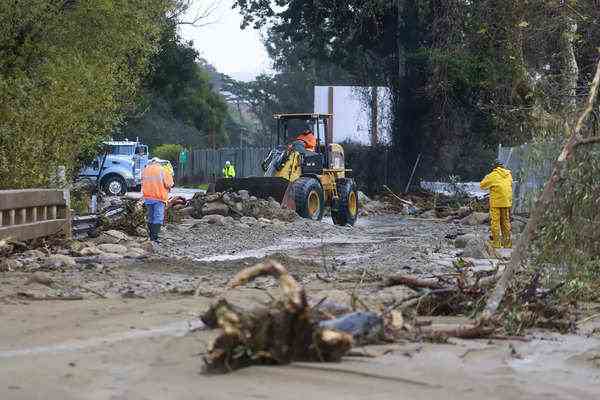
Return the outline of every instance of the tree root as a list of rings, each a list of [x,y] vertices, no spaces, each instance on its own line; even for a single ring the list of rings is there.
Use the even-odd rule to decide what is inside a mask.
[[[278,278],[283,292],[283,299],[272,301],[268,307],[255,308],[249,311],[231,304],[226,299],[221,299],[202,316],[202,321],[210,328],[219,329],[223,332],[216,339],[204,359],[207,372],[227,372],[250,365],[261,364],[285,364],[294,361],[337,361],[352,348],[352,336],[346,333],[319,327],[319,320],[316,313],[308,305],[304,290],[280,263],[268,261],[242,271],[233,278],[228,287],[235,288],[245,284],[260,276],[269,275]]]

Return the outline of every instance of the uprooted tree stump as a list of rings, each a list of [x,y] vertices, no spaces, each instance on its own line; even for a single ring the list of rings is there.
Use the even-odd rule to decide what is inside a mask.
[[[283,294],[283,299],[275,299],[266,307],[258,307],[249,311],[231,304],[226,299],[219,299],[202,317],[202,321],[210,328],[222,330],[212,345],[205,359],[207,372],[227,372],[247,366],[259,364],[285,364],[294,361],[315,361],[326,362],[337,361],[352,348],[352,335],[335,330],[319,327],[318,311],[309,307],[304,290],[282,265],[271,260],[242,271],[234,277],[229,286],[235,288],[245,284],[260,276],[270,275],[278,278]]]

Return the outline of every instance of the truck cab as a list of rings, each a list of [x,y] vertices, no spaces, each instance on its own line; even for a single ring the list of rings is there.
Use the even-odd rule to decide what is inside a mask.
[[[87,166],[80,171],[79,179],[88,179],[96,183],[99,179],[99,184],[101,188],[106,194],[114,196],[122,195],[129,191],[138,189],[141,185],[141,176],[142,172],[149,160],[148,147],[137,141],[123,140],[125,141],[110,141],[104,142],[103,151]]]

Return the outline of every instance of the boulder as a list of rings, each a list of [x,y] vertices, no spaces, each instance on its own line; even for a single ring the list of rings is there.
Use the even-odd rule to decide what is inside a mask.
[[[186,207],[182,209],[181,208],[180,213],[181,215],[186,218],[190,218],[194,214],[195,208],[193,207]]]
[[[82,256],[91,256],[98,255],[103,253],[103,251],[96,247],[90,246],[92,247],[87,247],[81,250],[79,253]]]
[[[461,223],[465,225],[471,226],[475,226],[485,224],[489,222],[489,214],[487,213],[478,212],[474,212],[472,213],[461,220]]]
[[[478,236],[474,234],[467,234],[459,236],[454,240],[454,246],[457,248],[464,249],[467,245],[468,242],[472,240],[477,238]]]
[[[433,219],[437,218],[437,214],[435,210],[430,210],[423,212],[420,216],[421,218],[426,219]]]
[[[19,270],[23,267],[23,263],[20,261],[13,259],[5,259],[0,261],[0,272],[10,272]]]
[[[108,253],[112,253],[117,254],[124,255],[128,253],[128,249],[125,246],[117,244],[102,244],[97,246],[97,247],[101,252]]]
[[[246,190],[242,190],[238,191],[238,193],[239,196],[242,201],[247,201],[250,199],[250,195],[248,191]]]
[[[143,258],[147,256],[147,252],[140,248],[130,248],[126,254],[124,255],[128,258]]]
[[[278,209],[281,208],[281,204],[274,199],[273,198],[269,198],[269,206],[272,208]]]
[[[257,219],[253,217],[249,217],[245,216],[240,219],[240,223],[242,223],[250,226],[254,225],[258,223],[258,221]]]
[[[36,250],[27,250],[22,254],[24,258],[34,259],[38,259],[45,258],[46,256],[42,251]]]
[[[104,233],[107,235],[113,237],[119,240],[120,241],[125,241],[129,240],[129,236],[123,232],[116,230],[109,230]]]
[[[246,224],[239,222],[237,222],[234,226],[235,228],[243,230],[248,229],[249,229],[250,226]]]
[[[108,235],[104,233],[97,237],[97,238],[93,239],[93,242],[98,245],[103,244],[117,244],[122,241],[121,240],[113,236]]]
[[[466,244],[465,248],[462,254],[462,257],[465,257],[479,259],[485,259],[490,257],[490,249],[488,244],[482,237],[476,236],[475,238],[471,238]]]
[[[76,267],[76,262],[74,258],[70,256],[66,255],[59,254],[55,254],[48,257],[44,262],[44,267],[49,268]]]
[[[136,227],[136,232],[137,236],[145,238],[149,237],[148,236],[148,232],[146,228],[144,227],[138,227],[137,229]]]
[[[202,210],[202,214],[205,215],[216,215],[227,216],[229,213],[229,206],[220,202],[213,202],[211,203],[207,203],[203,205]]]
[[[139,247],[147,253],[153,253],[154,251],[154,247],[152,243],[153,242],[147,241],[146,242],[142,242]]]
[[[208,215],[204,217],[201,221],[209,224],[223,226],[225,225],[225,217],[221,215],[216,214],[214,215]]]

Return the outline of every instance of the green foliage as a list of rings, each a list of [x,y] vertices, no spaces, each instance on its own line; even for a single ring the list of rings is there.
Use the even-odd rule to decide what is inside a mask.
[[[535,265],[542,268],[551,266],[550,273],[553,280],[568,282],[563,289],[564,293],[577,298],[588,300],[600,300],[600,231],[600,186],[597,179],[600,173],[600,145],[591,145],[579,148],[563,174],[563,178],[557,184],[555,202],[546,211],[541,229],[535,243]]]
[[[150,58],[156,51],[165,13],[171,4],[166,0],[87,0],[58,2],[49,0],[18,0],[9,2],[0,2],[0,188],[15,188],[45,186],[58,165],[65,165],[71,173],[77,169],[80,159],[89,156],[102,138],[106,137],[133,105],[141,78],[147,73]]]
[[[177,165],[179,160],[179,155],[183,147],[178,144],[165,144],[155,147],[151,152],[153,157],[157,157],[161,159],[168,160],[174,165]]]
[[[168,24],[163,30],[160,43],[161,50],[152,60],[153,71],[146,81],[142,104],[138,108],[139,112],[130,115],[122,132],[123,137],[138,137],[151,147],[165,143],[177,143],[195,147],[219,147],[229,144],[229,139],[225,126],[230,118],[227,104],[211,83],[212,77],[209,71],[209,66],[202,62],[192,43],[186,43],[178,36],[176,24]]]

